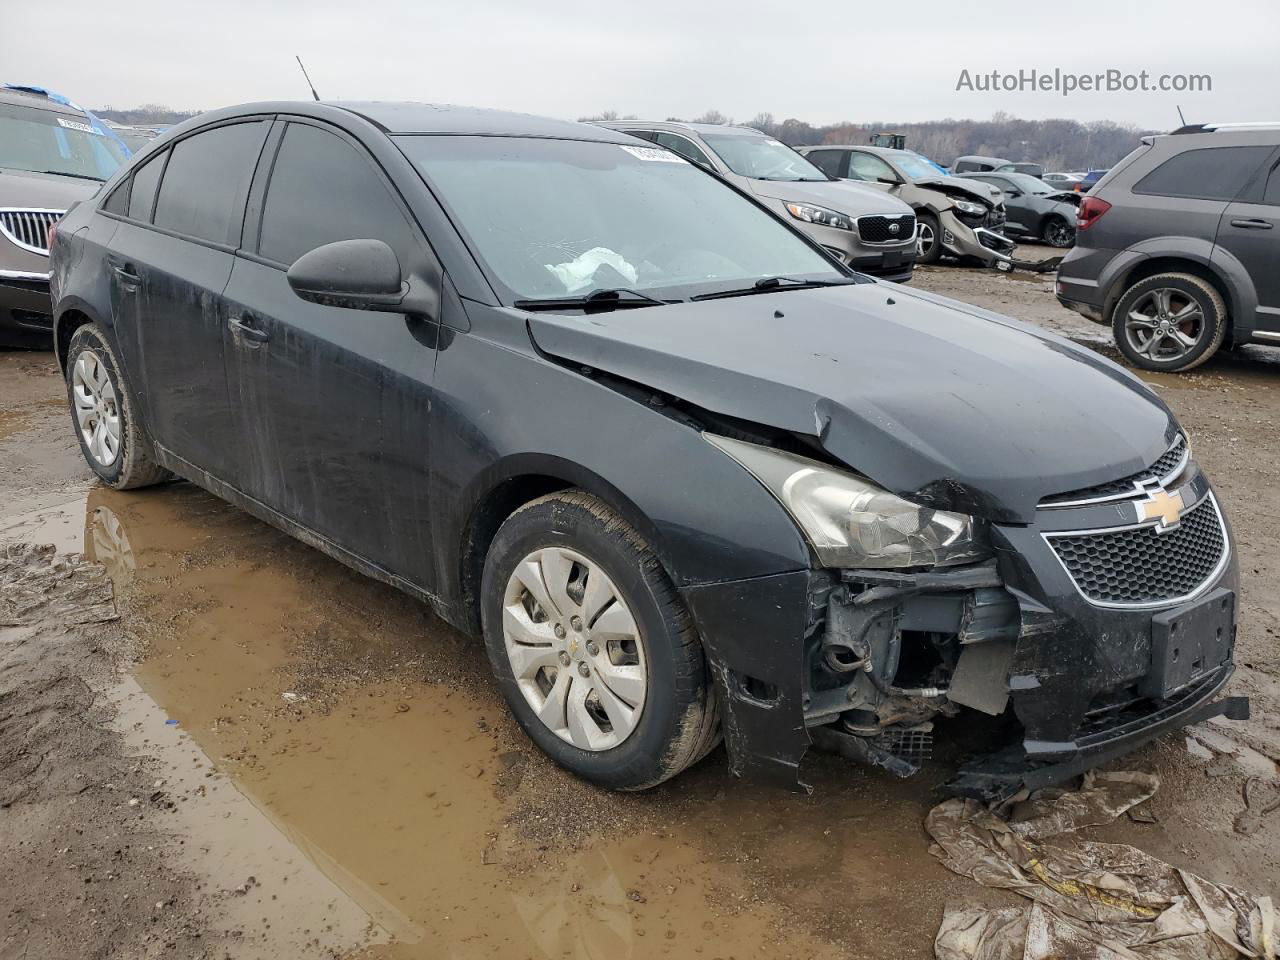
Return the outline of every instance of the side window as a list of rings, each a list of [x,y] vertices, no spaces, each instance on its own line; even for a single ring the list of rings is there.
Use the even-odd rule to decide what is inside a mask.
[[[850,154],[849,168],[851,175],[864,180],[875,182],[882,179],[895,182],[899,179],[889,165],[878,157],[864,153],[855,151]]]
[[[619,131],[635,137],[652,142],[657,142],[658,134],[656,131],[631,129]]]
[[[712,165],[708,157],[696,144],[684,137],[666,132],[657,132],[655,142],[677,153],[691,161],[710,168]]]
[[[265,258],[288,266],[303,254],[322,245],[346,239],[378,239],[387,243],[399,256],[402,266],[415,243],[413,231],[395,200],[365,154],[332,133],[307,124],[291,123],[287,128],[275,161],[263,208],[258,254]]]
[[[126,215],[128,209],[130,189],[132,178],[127,176],[114,189],[101,206],[103,211],[122,216]]]
[[[847,151],[831,150],[815,150],[804,154],[812,163],[829,176],[837,178],[845,177],[845,160],[847,155]]]
[[[171,147],[171,158],[166,168],[155,208],[154,224],[188,236],[223,244],[237,244],[248,185],[253,174],[267,127],[263,120],[221,126],[189,137]]]
[[[1141,178],[1132,189],[1136,194],[1230,201],[1240,193],[1273,149],[1268,146],[1238,146],[1234,147],[1214,147],[1189,150],[1170,158]]]
[[[127,217],[145,222],[150,221],[158,184],[166,153],[162,153],[148,161],[135,171],[131,178],[132,188],[128,195]]]

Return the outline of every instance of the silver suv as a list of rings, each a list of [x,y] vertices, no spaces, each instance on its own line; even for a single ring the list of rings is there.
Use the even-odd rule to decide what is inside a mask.
[[[859,271],[901,283],[910,280],[917,255],[915,216],[910,206],[875,189],[833,179],[788,146],[756,130],[744,127],[676,122],[621,121],[600,124],[658,144],[718,174],[781,215],[788,218],[842,262]]]
[[[49,228],[72,205],[93,195],[101,183],[113,174],[129,155],[125,147],[95,118],[40,88],[0,87],[0,346],[46,348],[52,345],[52,313],[49,286]]]
[[[1061,303],[1095,321],[1112,327],[1118,349],[1131,364],[1150,370],[1175,371],[1192,369],[1211,357],[1223,343],[1280,343],[1280,158],[1280,123],[1192,125],[1165,136],[1143,138],[1141,145],[1099,181],[1083,199],[1079,210],[1075,246],[1058,267],[1057,296]]]

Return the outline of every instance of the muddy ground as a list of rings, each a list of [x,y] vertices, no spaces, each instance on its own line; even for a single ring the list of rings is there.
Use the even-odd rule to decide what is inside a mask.
[[[820,755],[807,762],[811,797],[755,789],[730,780],[719,751],[689,773],[644,795],[614,795],[583,785],[543,760],[514,725],[489,680],[483,650],[410,599],[356,574],[184,482],[123,494],[93,484],[72,440],[60,382],[49,353],[0,353],[0,540],[11,543],[0,563],[0,872],[0,959],[107,957],[587,958],[708,957],[927,958],[944,904],[1013,902],[946,871],[929,855],[922,821],[947,773],[946,752],[916,780],[900,781]],[[1273,483],[1280,463],[1280,351],[1246,347],[1184,376],[1147,376],[1188,427],[1196,456],[1211,473],[1238,535],[1244,586],[1235,692],[1254,697],[1254,719],[1205,725],[1193,754],[1184,735],[1169,736],[1125,761],[1164,778],[1145,823],[1125,818],[1090,835],[1126,842],[1211,878],[1261,894],[1280,893],[1280,812],[1247,837],[1232,830],[1248,776],[1275,782],[1280,749],[1280,513]],[[1050,278],[938,267],[919,270],[916,285],[1041,324],[1106,350],[1105,331],[1057,307]],[[90,623],[72,623],[70,596],[93,602]]]

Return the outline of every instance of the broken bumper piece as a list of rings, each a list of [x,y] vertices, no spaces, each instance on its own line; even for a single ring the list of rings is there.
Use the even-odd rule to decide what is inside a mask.
[[[943,787],[945,793],[993,802],[1008,798],[1022,789],[1033,790],[1063,782],[1133,750],[1163,733],[1218,716],[1234,720],[1248,720],[1250,709],[1247,697],[1214,699],[1227,683],[1234,669],[1229,664],[1170,699],[1158,703],[1148,712],[1121,713],[1094,731],[1087,728],[1071,744],[1016,744],[963,765],[953,779]]]

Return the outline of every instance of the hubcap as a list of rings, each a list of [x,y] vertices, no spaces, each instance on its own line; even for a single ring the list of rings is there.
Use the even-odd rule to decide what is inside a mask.
[[[1180,360],[1196,348],[1205,331],[1205,317],[1200,304],[1188,294],[1175,288],[1158,288],[1143,295],[1131,308],[1125,319],[1125,334],[1131,348],[1137,353],[1159,363],[1171,363]]]
[[[121,433],[120,419],[116,393],[105,368],[97,354],[90,350],[84,350],[78,356],[73,367],[72,380],[72,391],[75,414],[82,441],[95,462],[104,467],[110,467],[119,456]]]
[[[598,565],[577,552],[552,546],[530,553],[517,565],[508,582],[503,600],[502,623],[504,646],[518,687],[541,723],[564,740],[583,750],[598,752],[616,747],[635,731],[643,709],[647,685],[644,645],[636,621],[613,583]]]

